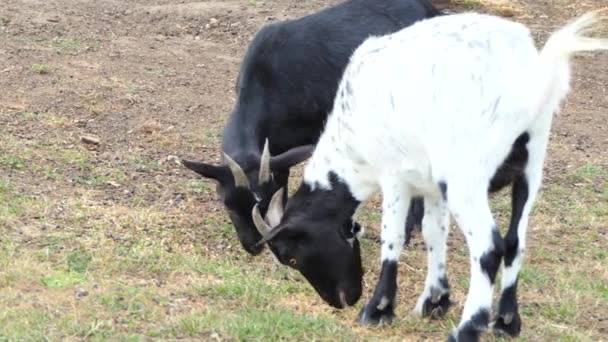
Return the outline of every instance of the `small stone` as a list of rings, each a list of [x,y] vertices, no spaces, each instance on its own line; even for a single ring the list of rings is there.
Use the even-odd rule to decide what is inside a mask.
[[[83,289],[78,289],[75,294],[77,298],[80,298],[88,296],[89,292]]]
[[[172,162],[173,162],[178,165],[181,165],[181,161],[180,161],[179,157],[173,155],[169,155],[166,159],[167,161]]]
[[[116,187],[120,187],[120,184],[114,181],[110,180],[111,181],[107,181],[106,183],[111,186]]]
[[[97,137],[90,135],[86,135],[88,136],[82,136],[81,139],[82,142],[87,144],[98,145],[100,144],[100,139]]]

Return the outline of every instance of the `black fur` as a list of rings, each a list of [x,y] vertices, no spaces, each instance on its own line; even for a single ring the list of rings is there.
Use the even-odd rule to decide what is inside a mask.
[[[447,183],[444,181],[440,181],[438,184],[439,187],[441,192],[442,197],[444,201],[447,201]]]
[[[439,319],[444,317],[452,303],[450,299],[449,286],[447,278],[445,276],[440,279],[441,289],[433,287],[431,289],[431,296],[425,300],[422,310],[422,317],[429,317],[432,319]],[[432,299],[435,298],[435,301]]]
[[[517,290],[518,280],[516,280],[514,284],[503,291],[499,303],[497,316],[493,328],[495,334],[500,335],[504,335],[512,337],[518,337],[521,331],[521,320],[518,309]]]
[[[391,324],[395,316],[394,310],[397,288],[397,272],[398,266],[396,261],[385,260],[382,264],[380,276],[374,294],[370,300],[362,309],[357,320],[363,324],[377,325],[385,323]],[[379,307],[384,297],[387,305],[380,309]]]
[[[459,329],[458,328],[457,336],[451,335],[448,341],[461,342],[475,342],[480,340],[480,335],[486,330],[489,323],[490,313],[488,309],[482,309],[474,314],[468,322]]]
[[[274,228],[279,232],[268,243],[270,248],[281,263],[294,267],[303,275],[325,301],[336,308],[343,308],[339,293],[343,290],[347,305],[353,305],[361,297],[363,272],[358,239],[351,232],[353,227],[352,216],[360,203],[353,198],[347,186],[339,180],[332,172],[329,176],[332,190],[312,189],[304,183],[288,202],[280,225]],[[289,264],[290,259],[296,259],[296,266]],[[352,247],[347,240],[353,241]]]
[[[421,226],[424,213],[424,202],[423,198],[419,197],[413,197],[410,203],[408,214],[406,219],[405,234],[405,245],[409,244],[412,235],[415,230],[421,230]]]
[[[501,166],[496,172],[489,185],[489,192],[497,192],[514,181],[519,176],[523,175],[528,158],[528,152],[526,146],[530,139],[529,133],[524,132],[515,141],[509,154]]]
[[[513,183],[512,190],[512,214],[509,229],[505,238],[506,247],[504,260],[505,266],[511,266],[513,261],[517,255],[519,246],[518,229],[518,224],[521,219],[524,207],[527,201],[529,193],[528,184],[524,176],[517,176]]]
[[[262,238],[250,219],[254,193],[260,198],[260,210],[263,216],[273,193],[280,188],[286,186],[290,167],[303,160],[304,154],[296,154],[297,158],[287,158],[278,163],[270,163],[274,178],[269,184],[263,185],[257,183],[261,153],[265,139],[269,138],[269,150],[273,156],[291,151],[295,148],[316,144],[327,116],[331,111],[339,81],[352,53],[367,38],[372,35],[378,36],[395,32],[417,21],[442,14],[426,0],[349,0],[305,17],[266,25],[255,36],[248,48],[241,64],[236,86],[238,94],[235,106],[223,131],[222,150],[240,165],[249,179],[251,195],[242,197],[240,203],[235,202],[238,198],[229,194],[236,191],[229,171],[225,165],[199,164],[197,168],[185,165],[205,177],[216,179],[219,183],[218,192],[233,199],[228,203],[224,201],[243,247],[251,254],[259,254],[264,246],[255,244]]]
[[[484,253],[481,257],[479,262],[482,270],[487,274],[492,284],[494,284],[496,275],[500,266],[505,249],[504,245],[504,241],[496,227],[492,228],[493,244],[493,249]]]

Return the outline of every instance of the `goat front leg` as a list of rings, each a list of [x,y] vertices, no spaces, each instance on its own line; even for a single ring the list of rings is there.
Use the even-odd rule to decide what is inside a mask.
[[[449,341],[479,341],[481,334],[488,328],[492,303],[493,285],[504,254],[504,242],[495,224],[488,202],[487,191],[485,187],[473,187],[472,183],[454,181],[454,189],[450,189],[450,182],[447,183],[447,196],[448,206],[465,236],[469,249],[471,268],[471,273],[469,289],[460,324],[449,337]]]
[[[425,208],[424,217],[422,223],[422,233],[428,253],[428,269],[425,284],[425,288],[418,300],[414,313],[421,317],[440,318],[444,316],[451,305],[449,284],[446,272],[446,243],[449,230],[450,218],[446,203],[440,198],[435,199],[425,198],[427,204]]]
[[[381,185],[383,194],[382,205],[383,212],[381,234],[381,270],[378,282],[372,297],[359,314],[359,323],[377,325],[384,323],[391,323],[395,316],[394,311],[396,299],[398,260],[403,244],[406,239],[404,230],[404,226],[410,203],[411,196],[409,191],[405,185],[392,183],[394,184]]]

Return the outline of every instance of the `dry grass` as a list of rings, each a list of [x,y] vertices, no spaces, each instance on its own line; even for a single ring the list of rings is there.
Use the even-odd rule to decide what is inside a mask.
[[[452,228],[448,269],[456,305],[443,321],[415,319],[410,312],[424,284],[426,256],[419,235],[404,252],[400,268],[397,319],[391,327],[372,328],[359,326],[353,321],[373,288],[379,271],[377,234],[380,214],[376,200],[362,216],[368,232],[362,242],[366,273],[364,298],[354,307],[339,312],[324,304],[299,274],[275,265],[267,252],[255,259],[242,251],[222,206],[215,200],[213,183],[200,180],[176,164],[171,156],[203,154],[207,160],[215,159],[224,118],[216,114],[230,109],[229,101],[210,102],[214,97],[227,98],[224,92],[232,86],[237,64],[216,58],[198,59],[210,50],[204,47],[191,59],[174,61],[172,56],[142,66],[141,55],[160,56],[156,38],[131,54],[105,37],[77,39],[78,34],[70,31],[58,38],[46,31],[0,36],[0,44],[23,52],[21,64],[0,73],[0,172],[0,341],[45,340],[145,340],[153,339],[242,340],[341,340],[403,341],[443,340],[459,319],[468,285],[468,257],[460,231]],[[608,336],[608,166],[606,156],[597,153],[578,160],[546,182],[531,219],[527,257],[521,278],[520,297],[524,324],[521,341],[600,341]],[[506,226],[510,203],[505,193],[494,197],[493,206],[501,228]],[[553,141],[549,154],[558,160],[569,160],[575,149]],[[196,88],[200,77],[191,75],[190,65],[213,65],[204,74],[216,77]],[[192,49],[194,39],[179,36],[166,41],[178,42],[165,50],[178,51],[182,44]],[[517,15],[526,9],[521,2],[501,2],[495,10],[507,7]],[[93,146],[82,143],[79,137],[95,132],[101,144]],[[47,75],[31,67],[42,60],[54,67]],[[456,4],[476,8],[488,2],[462,1]],[[0,28],[18,21],[0,14]],[[209,40],[224,41],[226,36],[212,31]],[[117,71],[110,68],[122,63],[128,66]],[[236,9],[244,3],[232,0]],[[150,23],[146,16],[139,25]],[[128,42],[136,47],[138,38]],[[262,23],[268,14],[260,14]]]
[[[275,266],[268,254],[253,259],[241,251],[230,224],[215,201],[211,184],[185,176],[175,183],[169,175],[182,172],[178,166],[169,162],[144,161],[127,157],[109,167],[93,152],[79,146],[61,150],[50,144],[33,144],[5,131],[0,150],[0,169],[5,176],[0,184],[0,222],[2,229],[0,244],[0,282],[1,292],[0,337],[11,340],[50,338],[140,339],[145,336],[163,338],[220,336],[239,339],[286,338],[323,339],[441,339],[457,322],[468,284],[467,253],[459,231],[453,228],[450,246],[449,273],[457,305],[444,321],[428,321],[415,318],[409,313],[422,289],[425,273],[425,256],[419,236],[404,253],[400,269],[398,319],[390,328],[359,328],[353,321],[365,298],[354,308],[337,312],[324,304],[298,274]],[[608,173],[605,165],[590,164],[581,166],[545,185],[532,217],[528,254],[521,280],[520,295],[525,326],[522,340],[598,340],[606,331],[605,318],[608,313],[607,231],[608,213]],[[366,290],[372,290],[378,270],[376,237],[379,218],[377,202],[373,202],[362,218],[369,229],[363,242],[366,270]],[[508,196],[502,193],[492,201],[502,227],[506,226],[509,210]],[[41,129],[48,124],[48,115],[25,116]],[[133,181],[133,173],[145,172],[160,175],[144,182]],[[14,120],[24,120],[24,113],[8,114]],[[137,195],[123,197],[126,190]]]

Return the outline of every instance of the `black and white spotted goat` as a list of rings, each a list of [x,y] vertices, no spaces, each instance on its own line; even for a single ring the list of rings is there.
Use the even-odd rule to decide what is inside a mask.
[[[185,166],[203,176],[218,181],[217,191],[227,210],[243,248],[254,256],[262,251],[264,245],[255,245],[262,237],[256,229],[251,217],[251,211],[256,202],[264,216],[272,195],[280,188],[286,187],[291,167],[309,157],[320,135],[324,123],[332,107],[339,81],[352,53],[369,35],[382,35],[394,32],[422,19],[441,14],[426,0],[348,0],[313,14],[297,19],[267,25],[258,32],[248,48],[239,72],[237,88],[238,95],[235,106],[224,129],[222,143],[223,163],[218,165],[182,160]],[[413,208],[421,208],[423,201],[417,200]],[[417,216],[421,220],[422,210]],[[407,230],[415,223],[415,218]]]
[[[516,295],[518,276],[522,264],[529,214],[541,183],[543,165],[553,116],[568,93],[570,80],[569,57],[577,51],[608,49],[608,40],[583,37],[599,21],[595,13],[586,14],[553,34],[540,51],[536,49],[529,30],[524,26],[498,17],[468,13],[427,19],[392,35],[370,38],[356,50],[346,70],[325,129],[305,170],[303,183],[287,204],[284,212],[272,213],[280,221],[260,242],[267,243],[280,262],[299,270],[325,301],[338,308],[355,303],[361,296],[362,271],[358,245],[344,234],[342,226],[373,193],[382,191],[381,273],[373,296],[360,313],[359,320],[364,323],[390,321],[394,316],[397,264],[404,239],[403,226],[412,196],[424,196],[425,208],[422,231],[428,253],[428,272],[425,287],[414,310],[417,314],[430,314],[435,308],[447,309],[446,300],[449,290],[446,272],[446,242],[451,213],[464,234],[470,251],[471,275],[469,291],[460,323],[448,339],[456,341],[477,341],[490,322],[493,287],[498,270],[503,264],[502,289],[494,330],[516,336],[521,325]],[[504,240],[498,231],[488,203],[488,192],[513,183],[513,221]],[[253,215],[256,225],[265,231],[269,228],[254,207]]]

